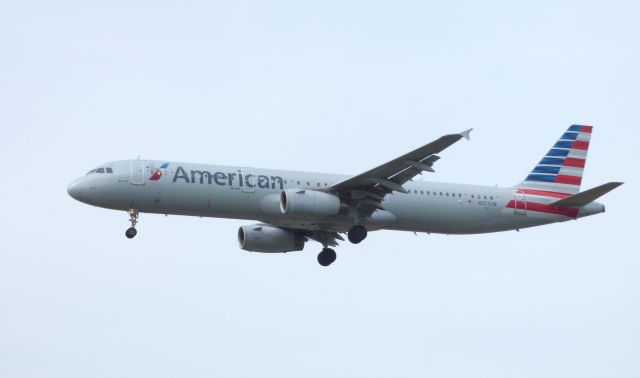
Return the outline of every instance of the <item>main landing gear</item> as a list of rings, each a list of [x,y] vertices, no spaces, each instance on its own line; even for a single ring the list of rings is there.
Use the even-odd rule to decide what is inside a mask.
[[[130,217],[131,227],[127,229],[125,233],[126,237],[130,239],[134,238],[137,234],[137,231],[135,227],[138,221],[139,210],[135,209],[130,209],[129,208],[128,213]]]
[[[323,236],[315,240],[322,242],[324,248],[322,250],[317,256],[317,260],[320,265],[326,267],[332,264],[336,260],[337,256],[335,250],[328,247],[327,236]],[[367,236],[367,231],[365,227],[361,225],[354,225],[348,232],[348,238],[351,243],[357,244],[363,241]],[[344,240],[341,237],[340,240]]]
[[[317,259],[319,264],[324,267],[326,267],[330,265],[336,260],[337,256],[336,252],[332,249],[327,247],[325,247],[318,255]]]
[[[316,240],[319,241],[323,246],[322,251],[318,254],[317,259],[318,262],[321,266],[326,267],[332,264],[336,260],[337,256],[336,251],[329,247],[331,237],[325,232],[318,232]]]
[[[367,231],[365,227],[361,225],[354,225],[348,232],[348,238],[351,243],[356,244],[357,244],[363,241],[367,236]]]

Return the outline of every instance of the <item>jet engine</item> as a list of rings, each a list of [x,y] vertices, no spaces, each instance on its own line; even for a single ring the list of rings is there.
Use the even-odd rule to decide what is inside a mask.
[[[280,208],[283,214],[294,216],[313,217],[335,216],[340,212],[341,202],[339,197],[332,194],[313,190],[297,189],[288,189],[282,191],[280,197]]]
[[[238,231],[238,239],[241,249],[254,252],[275,253],[280,253],[294,251],[299,251],[303,249],[306,239],[303,235],[297,234],[291,231],[271,226],[260,224],[249,225],[241,226]]]

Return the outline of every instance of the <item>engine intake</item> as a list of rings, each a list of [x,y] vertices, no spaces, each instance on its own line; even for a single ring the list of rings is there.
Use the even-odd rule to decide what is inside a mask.
[[[254,252],[275,253],[280,253],[303,250],[306,239],[303,235],[297,234],[291,231],[271,226],[260,224],[249,225],[241,226],[238,231],[238,239],[241,249]]]
[[[280,197],[280,208],[283,214],[295,216],[312,217],[334,216],[339,214],[341,206],[341,202],[339,197],[332,194],[313,190],[299,189],[288,189],[282,191]]]

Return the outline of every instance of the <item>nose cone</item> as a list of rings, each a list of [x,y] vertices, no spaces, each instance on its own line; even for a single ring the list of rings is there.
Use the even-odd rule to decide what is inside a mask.
[[[73,198],[79,201],[83,200],[82,194],[83,196],[83,192],[86,188],[83,184],[81,179],[74,181],[68,185],[67,190],[68,194]]]

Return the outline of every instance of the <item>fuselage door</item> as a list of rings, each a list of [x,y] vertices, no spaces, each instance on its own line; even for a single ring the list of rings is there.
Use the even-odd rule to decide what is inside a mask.
[[[145,181],[144,182],[145,166],[145,162],[141,160],[131,160],[131,178],[130,183],[133,185],[144,185]]]
[[[514,214],[521,215],[526,215],[527,208],[526,197],[525,193],[521,190],[519,190],[515,192],[514,198],[515,202],[514,209]]]

